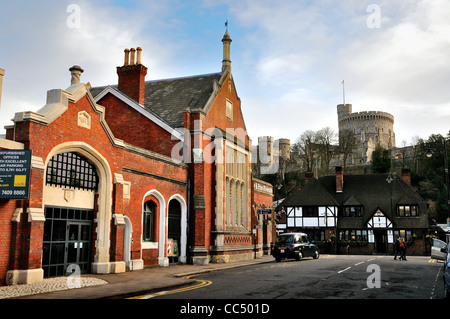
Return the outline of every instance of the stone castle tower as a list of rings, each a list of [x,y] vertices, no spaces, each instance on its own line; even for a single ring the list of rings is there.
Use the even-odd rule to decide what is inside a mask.
[[[252,158],[254,161],[253,167],[255,176],[260,176],[266,174],[271,174],[280,173],[284,177],[286,167],[286,163],[290,160],[290,140],[283,138],[276,140],[271,136],[262,136],[258,138],[258,145],[253,149]]]
[[[348,130],[352,131],[358,143],[356,151],[353,157],[353,163],[366,163],[371,161],[372,153],[378,144],[387,149],[395,148],[395,134],[393,129],[394,119],[393,115],[385,112],[375,111],[368,111],[352,113],[352,104],[337,104],[338,121],[339,135],[344,130]]]

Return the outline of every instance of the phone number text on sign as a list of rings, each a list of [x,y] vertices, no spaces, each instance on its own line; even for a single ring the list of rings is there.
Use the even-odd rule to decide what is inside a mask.
[[[0,150],[0,198],[19,199],[27,199],[29,196],[29,180],[31,164],[31,150]]]

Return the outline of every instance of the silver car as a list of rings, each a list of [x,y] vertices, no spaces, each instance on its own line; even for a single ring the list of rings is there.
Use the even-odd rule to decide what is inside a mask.
[[[444,260],[444,299],[450,299],[450,245],[449,245],[442,241],[437,239],[433,239],[433,244],[431,248],[431,259]]]

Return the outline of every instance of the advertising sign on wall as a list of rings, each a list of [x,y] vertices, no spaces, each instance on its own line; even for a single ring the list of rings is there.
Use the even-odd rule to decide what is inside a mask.
[[[0,198],[17,199],[25,199],[29,198],[30,171],[31,169],[31,150],[0,150]]]

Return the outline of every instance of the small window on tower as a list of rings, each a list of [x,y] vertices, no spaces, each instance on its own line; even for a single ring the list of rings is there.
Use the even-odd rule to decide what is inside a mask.
[[[233,103],[231,101],[227,100],[226,103],[226,116],[231,122],[233,118]]]

